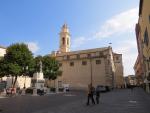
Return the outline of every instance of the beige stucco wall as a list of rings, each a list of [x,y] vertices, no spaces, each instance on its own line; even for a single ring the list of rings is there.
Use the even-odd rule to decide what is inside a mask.
[[[105,72],[104,59],[100,58],[95,58],[97,59],[92,59],[90,64],[90,60],[88,59],[79,60],[63,61],[62,63],[62,67],[59,69],[63,71],[62,78],[64,84],[70,84],[70,87],[74,88],[78,87],[82,88],[86,88],[89,83],[90,85],[91,81],[91,64],[92,66],[92,72],[93,84],[94,86],[99,85],[104,85],[106,84],[105,79]],[[101,60],[101,64],[95,64],[96,60]],[[82,61],[86,61],[87,63],[87,65],[82,65]],[[70,62],[74,62],[74,66],[70,66]]]
[[[24,83],[26,88],[31,87],[31,78],[26,76],[27,77],[23,76],[19,76],[21,77],[18,77],[16,82],[15,87],[18,87],[22,89],[24,87]],[[7,88],[12,87],[12,77],[3,77],[2,80],[7,81]],[[14,77],[13,81],[15,79]]]
[[[122,57],[122,54],[114,54],[115,70],[115,86],[118,88],[123,88],[125,84],[124,82],[123,71]]]
[[[0,57],[1,57],[5,56],[3,55],[6,54],[6,49],[2,48],[0,48]]]
[[[144,57],[145,55],[144,66],[143,64],[145,72],[146,76],[148,76],[150,71],[149,72],[150,68],[148,65],[150,65],[150,62],[145,60],[149,60],[150,56],[150,10],[149,3],[150,5],[150,0],[143,0],[142,12],[140,16],[139,17],[140,32],[140,35],[142,40],[144,43],[144,36],[146,28],[147,28],[149,40],[148,46],[147,46],[143,43],[143,50],[142,50]]]
[[[78,89],[83,89],[87,88],[88,84],[92,83],[91,82],[91,70],[92,72],[92,82],[95,87],[98,85],[108,86],[112,87],[112,84],[113,74],[115,74],[115,65],[113,59],[113,54],[112,49],[111,47],[108,47],[104,48],[100,48],[85,50],[71,52],[61,53],[56,54],[56,58],[59,62],[61,65],[60,70],[64,71],[63,72],[61,77],[59,77],[59,81],[62,81],[63,84],[69,84],[71,88]],[[101,62],[100,64],[96,64],[96,60],[100,60]],[[87,63],[86,65],[82,65],[82,61],[86,61]],[[70,66],[71,61],[72,62],[74,62],[74,66]],[[92,70],[91,68],[92,66]],[[53,83],[52,81],[51,83]]]

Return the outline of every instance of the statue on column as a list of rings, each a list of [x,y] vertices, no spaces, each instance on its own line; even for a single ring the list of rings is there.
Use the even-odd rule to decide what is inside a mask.
[[[42,63],[41,59],[39,63],[40,67],[40,73],[42,73]]]

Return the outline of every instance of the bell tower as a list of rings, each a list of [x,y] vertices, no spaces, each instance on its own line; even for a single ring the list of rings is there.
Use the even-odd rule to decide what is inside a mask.
[[[64,24],[61,29],[60,36],[60,47],[59,51],[62,52],[69,52],[70,50],[70,35],[69,30],[67,24]]]

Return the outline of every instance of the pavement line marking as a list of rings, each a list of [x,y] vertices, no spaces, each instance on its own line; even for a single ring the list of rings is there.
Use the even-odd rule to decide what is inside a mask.
[[[137,103],[137,101],[131,100],[127,102],[131,103],[135,103],[133,104]]]
[[[62,96],[75,96],[77,95],[69,94],[65,94],[65,95]]]

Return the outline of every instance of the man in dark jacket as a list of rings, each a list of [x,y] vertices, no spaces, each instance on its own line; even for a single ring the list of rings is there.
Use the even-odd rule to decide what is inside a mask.
[[[94,91],[94,86],[93,88],[91,84],[89,85],[88,86],[88,96],[87,105],[89,105],[90,98],[92,102],[92,104],[95,104],[94,97],[93,99]]]

